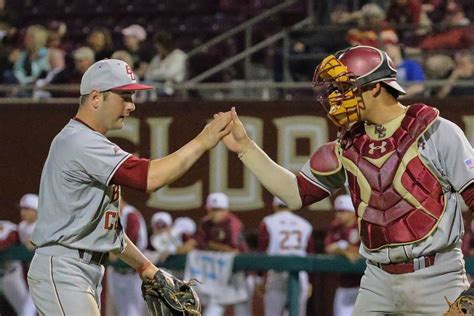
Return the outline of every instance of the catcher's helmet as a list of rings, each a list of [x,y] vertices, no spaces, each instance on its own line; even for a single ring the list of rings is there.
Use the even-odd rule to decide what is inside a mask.
[[[329,105],[328,117],[338,126],[344,126],[360,119],[360,108],[365,107],[361,96],[363,87],[373,83],[382,82],[387,85],[398,94],[405,94],[405,90],[397,83],[396,78],[397,72],[392,61],[386,52],[370,46],[355,46],[326,57],[316,68],[313,79],[313,85],[316,89],[317,99],[326,109]]]

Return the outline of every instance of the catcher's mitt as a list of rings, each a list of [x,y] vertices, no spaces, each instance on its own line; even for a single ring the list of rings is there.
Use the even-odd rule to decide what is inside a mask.
[[[162,270],[158,270],[152,279],[143,281],[142,288],[142,294],[147,306],[148,314],[151,316],[175,316],[179,315],[184,316],[201,316],[201,306],[199,298],[189,282],[185,282],[176,278],[170,274]]]
[[[474,288],[470,288],[467,290],[462,292],[458,298],[451,304],[446,298],[447,304],[448,302],[449,307],[448,311],[443,314],[443,316],[447,316],[466,315],[474,316]]]

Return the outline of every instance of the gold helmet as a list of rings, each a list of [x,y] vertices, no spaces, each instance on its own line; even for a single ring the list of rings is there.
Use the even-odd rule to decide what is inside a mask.
[[[313,87],[315,88],[317,101],[327,110],[329,118],[338,126],[346,126],[352,123],[360,120],[360,110],[365,107],[362,97],[362,92],[364,87],[372,83],[382,82],[397,95],[406,93],[404,89],[397,83],[396,78],[397,73],[396,69],[387,53],[371,46],[356,46],[326,57],[316,68],[313,77]]]

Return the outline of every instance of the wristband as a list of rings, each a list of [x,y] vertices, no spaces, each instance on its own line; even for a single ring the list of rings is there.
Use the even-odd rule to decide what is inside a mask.
[[[152,265],[151,261],[146,261],[146,262],[142,264],[142,266],[135,270],[140,274],[142,274],[148,267]]]

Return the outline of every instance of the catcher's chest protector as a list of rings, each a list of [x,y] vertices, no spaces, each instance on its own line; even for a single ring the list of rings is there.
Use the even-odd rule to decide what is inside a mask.
[[[373,140],[366,134],[362,125],[355,126],[348,137],[343,138],[341,142],[343,150],[341,160],[347,172],[350,190],[358,214],[361,239],[367,249],[373,250],[392,245],[408,244],[416,242],[427,237],[437,225],[445,207],[445,198],[440,183],[436,177],[423,162],[419,155],[418,142],[419,138],[431,125],[438,116],[438,110],[423,104],[417,104],[410,106],[400,126],[391,137],[379,140]]]

